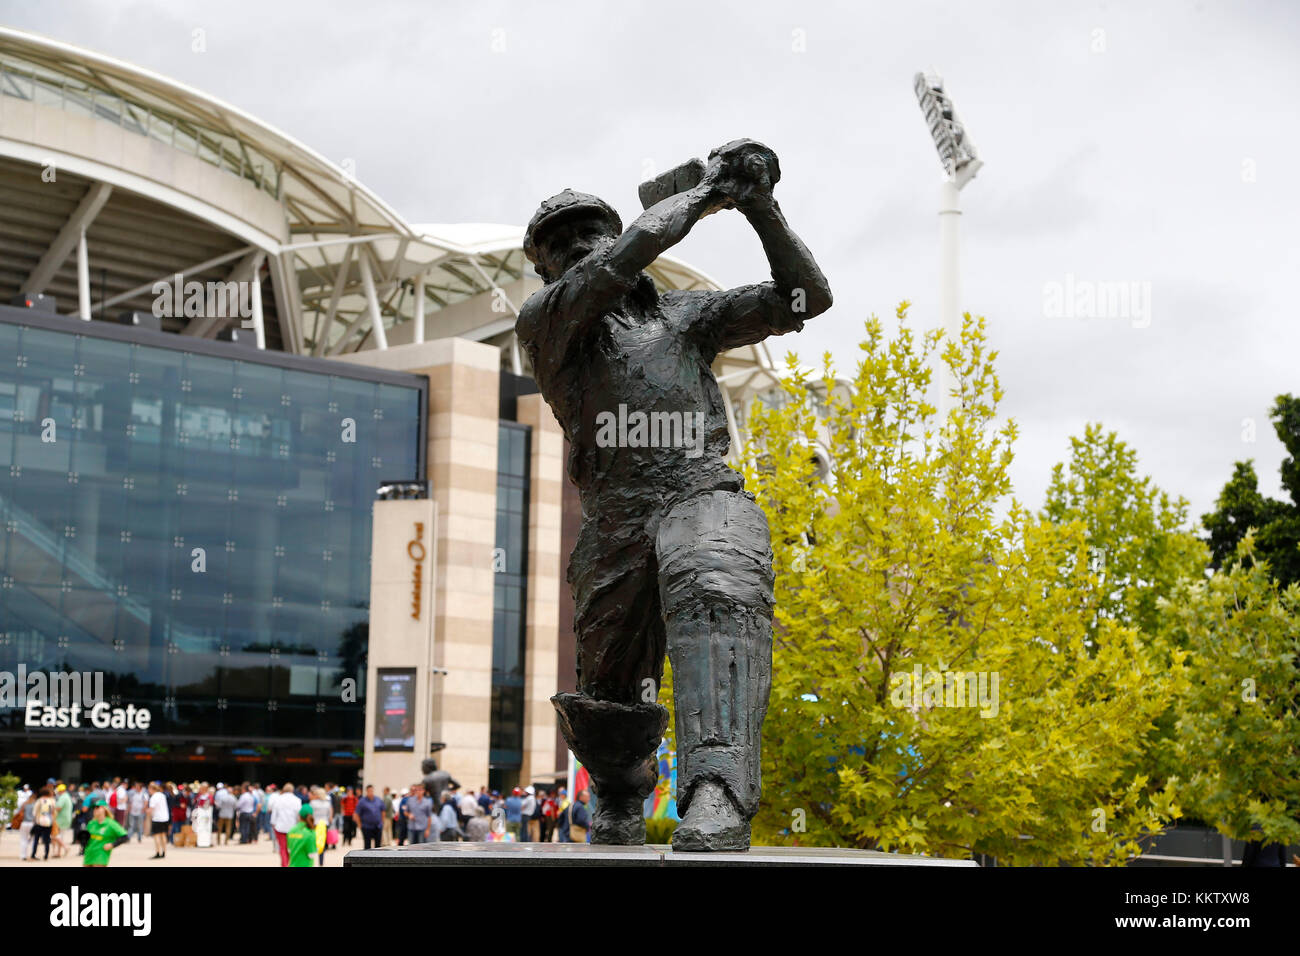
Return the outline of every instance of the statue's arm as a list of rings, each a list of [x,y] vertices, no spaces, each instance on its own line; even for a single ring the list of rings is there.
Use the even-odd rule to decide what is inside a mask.
[[[717,349],[722,350],[756,343],[772,335],[801,330],[805,321],[828,310],[834,301],[827,280],[807,248],[789,226],[776,202],[769,196],[741,207],[744,214],[758,234],[771,267],[772,281],[710,294],[702,312],[706,324],[717,338]]]
[[[608,253],[611,265],[619,274],[633,280],[662,254],[685,238],[699,219],[723,207],[726,201],[716,187],[717,171],[710,171],[697,186],[669,197],[652,206],[640,215],[612,246]]]
[[[684,239],[700,218],[723,207],[727,201],[716,187],[717,172],[713,171],[693,188],[666,198],[645,211],[607,248],[593,252],[571,268],[561,280],[562,286],[554,301],[559,311],[581,321],[598,319],[635,285],[641,273],[663,253]]]
[[[776,288],[788,302],[795,303],[798,298],[796,291],[803,291],[802,307],[790,310],[799,323],[829,310],[833,300],[831,291],[824,275],[807,248],[787,223],[775,199],[769,198],[744,208],[744,214],[758,234],[771,268]]]
[[[618,303],[619,299],[634,287],[643,269],[653,263],[659,255],[683,239],[700,218],[724,206],[728,200],[716,188],[716,172],[691,189],[669,197],[646,210],[609,246],[584,257],[555,282],[534,293],[525,304],[516,323],[516,334],[529,350],[545,352],[562,364],[574,342],[583,339],[593,324]]]

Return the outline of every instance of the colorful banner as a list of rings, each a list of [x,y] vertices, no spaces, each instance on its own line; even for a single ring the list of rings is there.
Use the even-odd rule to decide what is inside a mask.
[[[647,819],[679,819],[675,800],[677,781],[675,753],[669,746],[667,740],[662,740],[658,749],[657,756],[659,767],[659,776],[654,794],[645,800],[645,815]]]

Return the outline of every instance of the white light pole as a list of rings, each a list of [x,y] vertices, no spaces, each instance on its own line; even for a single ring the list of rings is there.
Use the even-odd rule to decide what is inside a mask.
[[[961,214],[959,198],[961,189],[973,178],[983,164],[977,157],[974,145],[958,118],[938,75],[917,73],[914,78],[914,90],[935,144],[944,172],[939,198],[940,240],[940,281],[939,288],[940,320],[948,340],[958,341],[961,329],[959,218]],[[943,420],[953,404],[951,393],[956,384],[940,356],[936,373],[939,390],[938,410]]]

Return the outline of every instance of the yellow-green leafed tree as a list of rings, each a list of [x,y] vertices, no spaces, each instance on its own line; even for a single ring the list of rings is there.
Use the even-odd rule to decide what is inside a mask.
[[[1055,466],[1040,517],[1055,524],[1080,523],[1087,543],[1092,577],[1100,586],[1089,596],[1087,618],[1090,641],[1095,645],[1102,618],[1138,628],[1155,650],[1164,644],[1169,651],[1182,645],[1159,626],[1159,601],[1170,596],[1180,579],[1201,580],[1210,561],[1209,551],[1189,527],[1187,501],[1161,490],[1150,477],[1140,474],[1137,450],[1098,424],[1087,424],[1082,437],[1070,437],[1071,459]],[[1174,739],[1175,707],[1171,707],[1156,720],[1158,731],[1148,737],[1148,752],[1144,765],[1153,792],[1184,772],[1175,761]],[[1067,575],[1078,554],[1069,548],[1059,558]]]
[[[1172,763],[1187,777],[1183,786],[1187,812],[1233,838],[1295,845],[1300,837],[1300,584],[1282,588],[1272,580],[1267,562],[1257,561],[1253,531],[1238,542],[1230,567],[1200,581],[1184,580],[1160,606],[1163,627],[1189,652],[1189,690],[1177,701]]]
[[[917,338],[907,326],[905,302],[898,310],[899,334],[887,340],[878,321],[867,322],[861,362],[845,387],[838,387],[828,355],[821,380],[810,380],[792,358],[781,401],[753,407],[745,479],[770,519],[777,576],[773,682],[763,737],[763,802],[754,826],[758,842],[871,848],[961,858],[987,853],[1005,864],[1115,864],[1137,851],[1137,841],[1179,814],[1169,790],[1151,793],[1140,763],[1146,737],[1183,682],[1182,653],[1155,655],[1132,626],[1096,618],[1086,597],[1096,591],[1081,524],[1055,525],[1028,512],[1009,495],[1015,424],[996,422],[1000,390],[981,320],[965,319],[959,342],[946,342],[938,331]],[[956,381],[956,406],[942,422],[926,397],[932,357],[939,348]],[[830,468],[818,467],[811,450],[821,443]],[[1063,548],[1079,552],[1066,570],[1059,560]],[[1101,630],[1090,654],[1089,626]]]
[[[1180,578],[1201,578],[1210,558],[1208,549],[1194,534],[1188,520],[1188,501],[1173,497],[1139,473],[1137,451],[1098,423],[1089,423],[1082,437],[1070,437],[1071,459],[1054,467],[1041,517],[1060,525],[1075,519],[1083,523],[1092,567],[1102,586],[1092,599],[1094,620],[1108,617],[1151,634],[1158,632],[1158,599],[1168,596]]]

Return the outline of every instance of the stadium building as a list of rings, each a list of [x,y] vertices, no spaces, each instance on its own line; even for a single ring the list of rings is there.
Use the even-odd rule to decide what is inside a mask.
[[[42,37],[0,28],[0,304],[0,405],[0,671],[103,672],[109,707],[149,709],[149,728],[39,727],[21,707],[0,708],[0,768],[27,778],[305,779],[407,785],[430,752],[465,785],[551,779],[568,765],[548,697],[574,686],[572,611],[563,571],[581,513],[563,471],[564,437],[537,392],[512,332],[518,306],[541,283],[523,255],[520,226],[412,224],[332,161],[234,107],[147,70]],[[760,345],[723,354],[714,366],[733,414],[733,446],[744,402],[773,382],[771,357]],[[649,270],[660,288],[717,288],[707,275],[667,255]]]

